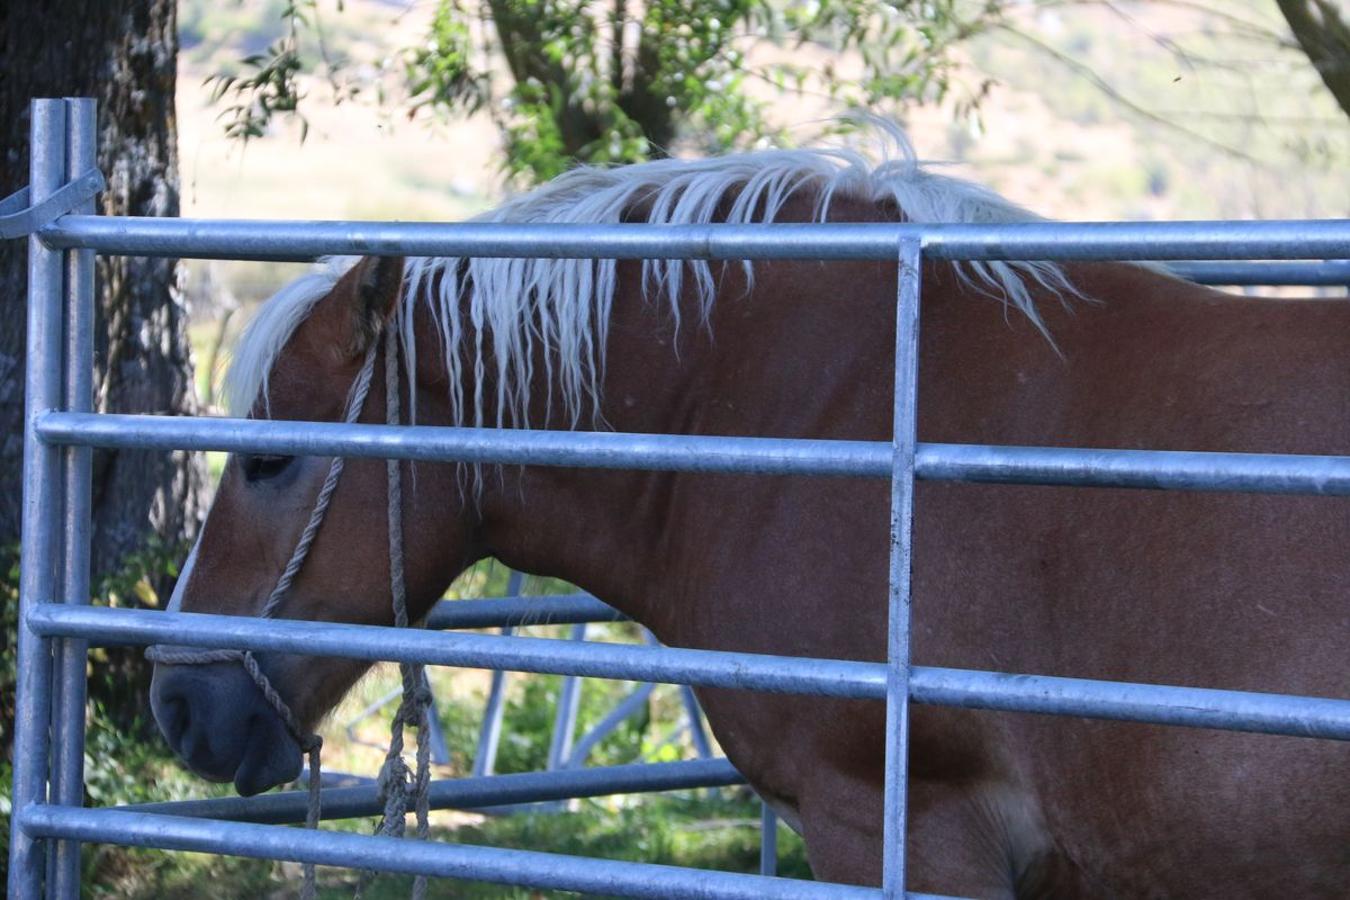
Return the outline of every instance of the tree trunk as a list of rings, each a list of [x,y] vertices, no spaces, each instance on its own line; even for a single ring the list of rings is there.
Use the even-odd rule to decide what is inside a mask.
[[[1331,0],[1276,0],[1296,39],[1346,115],[1350,117],[1350,22],[1345,21]]]
[[[3,0],[0,4],[0,194],[27,183],[29,102],[32,97],[92,96],[98,100],[98,162],[110,185],[99,201],[100,212],[115,215],[176,216],[179,212],[175,95],[178,44],[175,0]],[[184,305],[176,286],[175,260],[100,257],[96,266],[95,408],[107,412],[194,413],[196,408]],[[132,554],[148,547],[177,548],[196,531],[204,500],[205,473],[201,461],[185,453],[97,451],[93,466],[93,584],[126,567]],[[26,274],[26,242],[0,242],[0,546],[19,539]],[[113,683],[126,699],[134,698],[146,674],[138,651],[109,656],[115,673],[90,685],[95,697]],[[161,592],[171,581],[161,568],[149,578]],[[120,597],[127,606],[137,602],[134,595]],[[127,704],[128,718],[141,705]],[[167,559],[163,552],[145,558]]]

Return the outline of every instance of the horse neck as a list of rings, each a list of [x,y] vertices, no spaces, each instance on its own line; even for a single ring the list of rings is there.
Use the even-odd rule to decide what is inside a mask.
[[[794,263],[758,265],[753,292],[748,292],[739,263],[713,274],[720,289],[709,321],[702,324],[694,297],[686,298],[678,328],[666,304],[640,295],[640,264],[621,265],[611,324],[601,412],[606,427],[617,432],[885,439],[888,426],[895,267],[845,263],[844,271]],[[759,489],[755,477],[534,467],[522,471],[484,499],[484,541],[490,552],[519,569],[567,578],[648,625],[663,639],[679,639],[690,625],[672,617],[691,614],[699,598],[754,592],[762,586],[735,580],[749,567],[711,564],[711,556],[731,552],[754,522],[754,513],[727,501]],[[875,380],[876,391],[856,389]],[[850,285],[846,296],[837,291],[839,283]]]
[[[483,551],[522,571],[567,579],[649,625],[649,610],[667,607],[660,521],[663,507],[676,487],[677,477],[670,473],[539,467],[503,470],[500,478],[484,471],[481,530]],[[614,303],[601,406],[583,408],[578,429],[652,433],[688,431],[681,423],[680,395],[688,395],[690,380],[713,364],[704,341],[698,339],[698,312],[690,305],[677,332],[667,307],[641,296],[639,264],[622,264]],[[549,402],[549,388],[540,376],[532,387],[528,420],[531,426],[556,429],[569,427],[557,389]],[[543,360],[536,360],[535,373],[544,372]],[[490,397],[494,386],[484,385]]]

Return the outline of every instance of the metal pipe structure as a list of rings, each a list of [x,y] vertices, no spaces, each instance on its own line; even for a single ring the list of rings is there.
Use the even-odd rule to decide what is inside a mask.
[[[901,240],[919,240],[926,260],[1313,260],[1340,259],[1350,255],[1350,220],[1138,222],[1030,222],[1006,224],[833,223],[797,224],[712,224],[708,225],[346,222],[224,220],[67,216],[40,231],[43,242],[54,249],[93,249],[106,254],[198,258],[305,261],[329,254],[409,256],[733,260],[782,259],[894,261]]]
[[[725,758],[667,763],[648,763],[580,769],[481,776],[433,781],[429,789],[430,809],[475,810],[507,804],[526,804],[625,793],[641,793],[745,784],[744,778]],[[125,811],[266,824],[293,824],[305,821],[308,792],[297,790],[250,796],[128,805],[110,808]],[[321,820],[334,820],[379,815],[384,809],[376,783],[353,787],[325,788],[322,792]]]
[[[501,669],[494,669],[492,674],[472,769],[472,776],[486,776],[494,773],[504,716],[505,693],[508,673]],[[524,579],[523,573],[513,570],[508,577],[507,593],[511,598],[519,600]],[[511,637],[514,625],[504,621],[500,626],[502,637]],[[433,615],[444,604],[439,602],[432,610]],[[435,627],[430,616],[427,623],[429,628]]]
[[[558,625],[626,621],[627,617],[617,610],[588,594],[576,594],[438,601],[427,616],[425,627],[438,630],[514,627],[536,625]]]
[[[758,474],[890,478],[892,447],[884,442],[598,432],[571,432],[306,422],[287,422],[284,429],[262,420],[47,412],[37,416],[37,434],[50,444],[239,451],[271,454],[395,458],[426,461]],[[915,455],[915,475],[922,480],[1044,485],[1350,496],[1350,456],[1070,448],[918,443]]]
[[[1251,261],[1201,262],[1188,261],[1168,263],[1165,267],[1179,277],[1199,284],[1233,286],[1331,286],[1350,287],[1350,260],[1341,260],[1277,262]]]
[[[45,605],[29,612],[28,626],[42,637],[85,637],[96,645],[168,643],[374,660],[523,671],[863,699],[887,699],[887,664],[716,651],[471,634],[436,633],[376,626],[127,609],[87,608]],[[909,680],[911,699],[921,703],[1350,740],[1350,700],[915,666]]]
[[[640,863],[567,856],[539,852],[231,822],[214,821],[104,809],[78,809],[32,805],[14,816],[32,837],[101,841],[112,835],[123,845],[214,853],[462,879],[655,900],[776,900],[876,900],[881,892],[869,888]]]
[[[587,676],[642,682],[650,681],[828,696],[885,698],[884,667],[878,664],[841,660],[816,660],[732,652],[403,629],[350,624],[143,610],[46,606],[31,613],[28,625],[42,637],[85,637],[96,645],[170,643],[183,646],[223,647],[369,660],[393,660],[421,664]]]
[[[561,769],[565,764],[572,751],[580,702],[581,683],[577,675],[569,674],[564,677],[561,685],[555,711],[554,725],[547,757],[547,768],[551,770]],[[584,640],[587,627],[586,623],[578,623],[571,627],[570,641],[579,642]]]
[[[905,240],[899,246],[895,338],[891,480],[888,622],[883,837],[883,891],[887,900],[903,900],[905,890],[909,741],[911,595],[913,540],[913,505],[916,470],[919,340],[922,249],[917,240]]]
[[[66,639],[55,645],[56,669],[51,776],[51,801],[64,806],[82,806],[84,794],[83,773],[85,727],[87,644],[79,639]],[[64,365],[64,408],[79,412],[92,412],[94,349],[94,252],[88,249],[66,253]],[[64,450],[63,471],[64,480],[62,602],[83,605],[90,603],[91,496],[92,448],[71,446]],[[70,183],[96,168],[96,102],[90,98],[65,100],[68,140],[65,178]],[[80,850],[77,842],[60,841],[55,844],[51,872],[53,895],[71,898],[79,894]],[[76,211],[88,215],[95,211],[92,197]]]
[[[652,683],[648,682],[641,684],[616,705],[559,759],[560,767],[580,771],[592,750],[626,721],[646,706],[648,699],[656,686]]]
[[[711,746],[703,720],[701,707],[691,688],[687,685],[680,685],[681,697],[689,727],[691,739],[699,758],[709,758],[713,755]]]
[[[761,875],[772,876],[776,874],[777,868],[777,825],[778,817],[774,810],[766,803],[761,802],[761,846],[759,871]]]
[[[904,851],[908,703],[916,703],[1350,740],[1350,700],[913,666],[908,657],[913,479],[1156,489],[1350,495],[1350,457],[917,443],[915,439],[919,281],[923,262],[938,260],[1148,260],[1215,283],[1342,284],[1350,279],[1350,220],[1259,222],[924,224],[584,225],[275,222],[97,217],[86,204],[30,236],[21,597],[9,897],[33,900],[44,892],[75,896],[80,840],[204,851],[640,897],[918,897],[905,892]],[[883,890],[516,851],[290,829],[218,818],[294,821],[300,808],[295,794],[157,805],[152,810],[79,808],[83,642],[180,645],[530,671],[887,701],[886,852]],[[890,478],[892,497],[888,659],[873,663],[277,620],[88,607],[88,460],[91,447],[242,451],[290,455],[343,455],[447,462]],[[91,260],[94,253],[241,259],[309,259],[329,254],[619,258],[878,260],[897,264],[895,433],[891,442],[526,431],[101,415],[89,412]],[[605,792],[736,783],[740,778],[723,759],[693,763],[499,776],[436,784],[437,805],[497,806]],[[91,102],[34,101],[30,201],[39,205],[93,162]],[[533,620],[573,623],[620,615],[589,597],[575,596],[552,608],[532,601],[439,604],[429,619],[434,627],[477,627]],[[373,808],[373,788],[325,789],[325,815],[363,814]],[[761,868],[771,869],[772,835],[767,829]],[[168,811],[210,816],[210,820],[155,814]]]
[[[60,482],[60,448],[40,440],[35,423],[39,412],[62,405],[62,337],[63,275],[62,254],[49,249],[35,236],[29,238],[28,259],[29,306],[27,316],[21,557],[20,564],[20,616],[17,630],[16,701],[13,750],[12,813],[7,894],[14,900],[35,900],[41,895],[45,873],[44,846],[22,827],[23,812],[47,801],[53,678],[52,641],[27,625],[27,613],[52,604],[56,596]],[[35,100],[31,106],[33,143],[30,160],[31,201],[38,203],[61,187],[65,175],[66,107],[61,100]]]

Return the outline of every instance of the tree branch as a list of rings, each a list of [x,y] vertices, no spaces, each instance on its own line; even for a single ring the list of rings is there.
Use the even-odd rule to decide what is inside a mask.
[[[1302,49],[1343,111],[1350,117],[1350,28],[1329,0],[1277,0],[1278,5]]]
[[[1092,68],[1033,36],[1004,23],[996,26],[1005,32],[1023,40],[1092,84],[1113,102],[1142,118],[1176,132],[1225,154],[1251,163],[1260,164],[1261,160],[1242,150],[1209,137],[1155,112],[1126,97]]]

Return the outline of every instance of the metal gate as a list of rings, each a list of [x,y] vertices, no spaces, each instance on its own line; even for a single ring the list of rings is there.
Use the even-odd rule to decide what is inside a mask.
[[[281,222],[116,218],[93,216],[94,110],[90,100],[38,100],[32,107],[31,214],[13,213],[23,196],[1,207],[0,232],[37,228],[30,238],[21,605],[9,892],[12,897],[77,896],[79,841],[243,855],[643,898],[906,897],[904,851],[908,707],[913,702],[1350,740],[1350,701],[916,666],[908,661],[913,480],[1350,495],[1350,457],[920,444],[915,432],[920,265],[923,260],[1343,260],[1350,255],[1350,221],[1109,223],[615,226]],[[294,821],[296,807],[286,794],[209,802],[210,820],[189,804],[159,804],[151,810],[81,808],[85,653],[90,643],[156,643],[567,674],[866,699],[887,703],[884,887],[878,889],[499,849],[277,827],[259,822]],[[90,447],[125,447],[788,475],[843,475],[890,479],[892,494],[888,661],[872,663],[393,629],[368,626],[88,607]],[[91,414],[93,256],[103,254],[302,261],[324,254],[618,258],[899,260],[894,436],[890,443],[731,437],[513,431]],[[725,761],[696,761],[624,772],[589,770],[436,783],[437,806],[485,805],[634,790],[731,783],[739,778]],[[1305,284],[1350,282],[1344,261],[1208,272],[1215,280]],[[327,817],[374,810],[373,789],[325,796]]]

